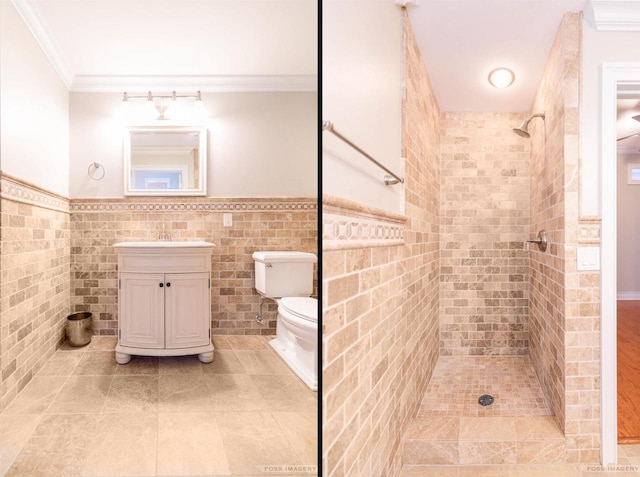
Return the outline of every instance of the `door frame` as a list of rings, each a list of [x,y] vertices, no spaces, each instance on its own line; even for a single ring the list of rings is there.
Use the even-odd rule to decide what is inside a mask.
[[[600,209],[601,213],[601,317],[601,461],[603,465],[615,465],[617,461],[617,277],[617,166],[616,133],[618,85],[640,84],[640,63],[603,62],[602,66],[601,101],[601,195]]]

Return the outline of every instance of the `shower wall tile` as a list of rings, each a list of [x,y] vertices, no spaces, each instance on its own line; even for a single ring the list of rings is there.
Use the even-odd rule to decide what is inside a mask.
[[[346,476],[399,475],[402,464],[403,448],[402,435],[416,413],[438,358],[439,243],[440,225],[439,170],[439,110],[405,11],[404,15],[406,91],[403,107],[403,154],[405,158],[405,218],[334,197],[323,196],[323,223],[360,224],[365,216],[385,232],[372,238],[368,227],[352,227],[350,234],[323,243],[323,457],[323,473],[328,477]],[[445,453],[458,451],[455,441]]]
[[[566,436],[567,462],[595,463],[599,461],[600,448],[599,317],[599,272],[576,271],[576,247],[583,243],[599,245],[599,218],[581,217],[579,207],[579,136],[582,15],[578,13],[566,13],[559,28],[532,111],[546,111],[546,120],[535,124],[536,129],[532,135],[531,233],[546,229],[551,245],[546,253],[532,251],[531,300],[531,358],[541,383],[549,397],[558,424]]]
[[[69,308],[70,221],[68,200],[52,193],[5,174],[0,174],[0,234],[2,241],[0,258],[0,412],[33,377],[64,339],[64,328]]]
[[[449,112],[441,114],[441,259],[440,292],[440,351],[442,355],[528,355],[529,341],[528,315],[529,311],[529,252],[525,240],[529,238],[529,141],[513,134],[512,129],[527,116],[519,113],[484,113]]]
[[[254,264],[252,253],[258,250],[295,250],[317,254],[317,200],[313,198],[181,198],[71,199],[71,305],[74,311],[91,311],[94,318],[94,334],[114,335],[117,328],[117,256],[112,245],[120,241],[133,241],[155,240],[164,223],[173,240],[201,240],[213,242],[211,296],[212,334],[275,334],[277,308],[275,302],[266,299],[262,312],[266,323],[260,324],[254,319],[260,310],[260,297],[254,289]],[[223,227],[222,213],[233,213],[233,227]],[[314,279],[314,294],[317,294],[317,280]]]

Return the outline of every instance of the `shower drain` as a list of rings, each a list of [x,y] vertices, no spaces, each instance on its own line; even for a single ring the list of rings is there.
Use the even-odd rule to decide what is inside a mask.
[[[478,403],[483,406],[488,406],[494,403],[494,397],[488,394],[484,394],[486,395],[481,395],[478,399]]]

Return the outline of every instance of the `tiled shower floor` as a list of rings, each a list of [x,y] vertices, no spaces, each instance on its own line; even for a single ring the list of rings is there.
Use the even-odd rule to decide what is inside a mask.
[[[483,356],[479,357],[440,356],[416,417],[441,416],[459,417],[466,416],[539,416],[552,414],[528,356]],[[494,403],[489,406],[478,405],[478,398],[485,393],[494,396]]]
[[[265,337],[230,336],[214,338],[215,354],[213,363],[201,365],[196,356],[169,358],[135,357],[127,365],[118,365],[114,358],[115,338],[95,336],[90,344],[82,348],[61,347],[0,416],[0,476],[123,476],[316,475],[317,453],[317,394],[310,391],[291,371],[269,346]]]

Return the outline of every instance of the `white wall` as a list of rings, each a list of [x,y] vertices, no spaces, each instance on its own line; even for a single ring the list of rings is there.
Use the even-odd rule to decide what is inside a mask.
[[[635,299],[640,299],[640,248],[639,244],[640,238],[640,196],[640,185],[628,185],[627,180],[627,164],[640,164],[640,154],[634,155],[618,155],[617,210],[617,251],[617,285],[618,293],[630,297],[632,293]]]
[[[624,32],[596,31],[587,18],[583,23],[583,52],[581,114],[581,153],[582,157],[581,168],[581,216],[597,216],[601,214],[600,207],[601,196],[600,192],[601,117],[601,70],[603,62],[640,62],[640,32]],[[610,165],[615,168],[615,163]]]
[[[211,197],[266,197],[317,196],[317,93],[203,93],[203,100],[210,119],[206,124],[209,130],[207,176],[207,195]],[[122,93],[70,93],[70,198],[123,197],[123,164],[122,137],[124,128],[120,113]],[[104,165],[105,176],[100,182],[90,179],[86,170],[94,161]]]
[[[402,11],[389,0],[324,0],[322,4],[323,20],[322,119],[332,121],[338,131],[396,174],[403,176],[403,162],[401,158],[403,63],[402,34]],[[322,132],[323,193],[332,195],[393,212],[403,212],[403,185],[385,186],[381,181],[386,173],[327,132]]]
[[[4,172],[60,195],[68,196],[69,186],[69,95],[65,86],[52,67],[11,3],[7,1],[0,1],[0,168]]]

